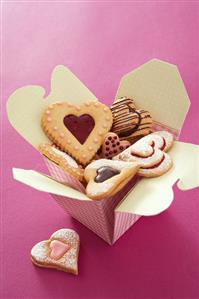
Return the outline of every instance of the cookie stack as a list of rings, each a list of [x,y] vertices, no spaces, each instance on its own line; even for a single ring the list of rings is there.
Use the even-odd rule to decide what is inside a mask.
[[[54,163],[61,167],[65,172],[79,181],[86,187],[86,193],[91,199],[100,200],[113,195],[126,185],[135,175],[147,177],[155,177],[163,174],[171,168],[172,164],[171,158],[165,152],[173,145],[173,135],[165,131],[152,132],[152,119],[150,113],[143,109],[137,109],[133,100],[125,97],[116,100],[110,108],[98,101],[89,101],[79,106],[66,102],[57,102],[48,106],[48,107],[43,113],[41,120],[41,127],[50,141],[50,143],[39,144],[39,151],[46,157]]]

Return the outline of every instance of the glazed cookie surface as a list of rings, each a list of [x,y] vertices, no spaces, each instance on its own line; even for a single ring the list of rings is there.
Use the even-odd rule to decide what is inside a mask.
[[[53,145],[47,144],[48,143],[44,143],[40,145],[39,148],[40,153],[46,157],[50,160],[54,162],[61,167],[64,171],[68,173],[75,178],[80,181],[83,181],[83,175],[84,171],[78,164],[75,160],[66,153],[58,149]]]
[[[102,144],[105,135],[110,129],[112,125],[112,114],[109,107],[97,101],[88,101],[79,106],[73,105],[66,102],[58,102],[50,105],[43,114],[41,122],[41,125],[45,133],[48,137],[56,146],[76,159],[81,164],[86,165],[95,155]]]
[[[111,130],[113,132],[117,134],[121,140],[127,140],[132,143],[140,137],[144,136],[150,133],[151,133],[152,119],[149,112],[145,110],[141,109],[136,109],[135,104],[133,100],[125,97],[122,97],[122,98],[115,100],[111,108],[112,113],[113,117],[113,124]]]
[[[113,159],[117,159],[125,161],[137,161],[140,165],[139,172],[138,170],[138,175],[146,177],[154,177],[159,176],[167,172],[172,166],[172,161],[169,155],[164,152],[170,149],[173,143],[173,135],[166,131],[158,131],[160,132],[155,132],[146,136],[142,138],[120,154]]]
[[[127,183],[137,172],[139,168],[139,164],[137,162],[133,162],[117,161],[105,159],[102,159],[91,162],[85,169],[84,176],[88,183],[86,188],[86,192],[89,197],[95,200],[100,200],[104,198],[112,196],[124,187]]]
[[[78,275],[78,258],[80,241],[79,236],[74,230],[70,229],[60,229],[51,235],[49,240],[42,241],[38,243],[32,248],[31,253],[31,259],[34,264],[40,267],[53,268],[73,274]]]

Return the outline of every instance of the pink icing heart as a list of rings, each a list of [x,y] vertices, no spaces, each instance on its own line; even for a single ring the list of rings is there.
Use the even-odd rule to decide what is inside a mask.
[[[117,134],[110,132],[105,137],[102,147],[102,153],[103,157],[109,159],[117,155],[122,152],[122,151],[126,149],[131,145],[129,141],[125,140],[124,141],[120,141],[119,137]]]
[[[50,258],[55,259],[53,260],[58,260],[68,251],[70,247],[69,245],[57,240],[53,240],[52,242],[51,240],[50,247],[51,250],[50,254]]]

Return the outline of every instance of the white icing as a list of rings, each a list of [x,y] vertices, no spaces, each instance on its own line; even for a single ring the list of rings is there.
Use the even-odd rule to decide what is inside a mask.
[[[61,151],[54,147],[52,147],[53,152],[58,155],[62,157],[66,160],[69,165],[70,166],[74,168],[78,168],[78,165],[74,159],[64,152]]]

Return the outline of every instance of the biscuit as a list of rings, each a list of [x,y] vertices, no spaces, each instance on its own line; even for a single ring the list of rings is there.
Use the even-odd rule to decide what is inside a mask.
[[[83,181],[83,176],[84,170],[79,166],[75,160],[66,153],[58,149],[53,145],[47,144],[48,143],[44,143],[40,145],[38,149],[39,149],[40,153],[58,165],[66,172],[80,181]]]
[[[142,138],[134,144],[117,156],[113,158],[117,161],[117,159],[125,161],[136,161],[141,165],[138,171],[138,175],[146,177],[154,177],[159,176],[167,172],[172,166],[172,161],[169,155],[165,153],[173,144],[173,135],[168,132],[164,131],[158,131],[160,132],[155,132]]]
[[[104,142],[103,140],[102,151],[102,157],[109,159],[117,155],[121,152],[127,148],[131,145],[127,140],[120,141],[120,140],[117,134],[110,132],[105,136]]]
[[[74,158],[81,164],[85,165],[89,163],[95,155],[102,144],[103,141],[106,134],[110,129],[112,125],[112,114],[109,107],[97,101],[88,101],[79,106],[73,105],[66,102],[58,102],[50,105],[43,114],[41,121],[41,125],[45,133],[54,144],[63,151],[66,152]]]
[[[80,242],[79,236],[74,230],[70,229],[60,229],[52,234],[49,240],[42,241],[38,243],[32,248],[31,253],[31,259],[34,264],[40,267],[51,268],[55,268],[55,269],[63,271],[77,275],[78,273],[78,258]]]
[[[122,189],[135,175],[139,169],[139,165],[137,162],[133,162],[117,161],[105,159],[102,159],[91,162],[85,169],[84,174],[85,179],[88,183],[86,188],[86,192],[89,197],[94,200],[100,200],[104,198],[112,196]]]
[[[125,97],[123,97],[114,101],[113,105],[111,107],[113,118],[113,123],[111,131],[115,133],[119,136],[120,140],[127,140],[132,143],[139,138],[148,134],[151,133],[152,119],[150,114],[148,111],[141,109],[136,109],[135,105],[133,100]]]

